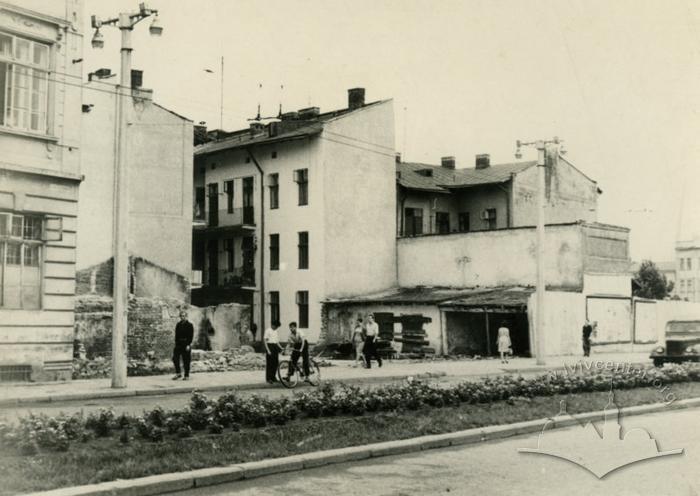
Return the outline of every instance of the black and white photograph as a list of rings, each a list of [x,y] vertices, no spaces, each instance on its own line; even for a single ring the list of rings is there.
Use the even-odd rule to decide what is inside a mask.
[[[0,0],[0,496],[240,496],[609,495],[700,495],[700,48],[700,0]]]

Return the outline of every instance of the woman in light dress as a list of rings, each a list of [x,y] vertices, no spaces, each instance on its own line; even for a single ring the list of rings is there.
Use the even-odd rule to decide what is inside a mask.
[[[505,321],[501,323],[501,326],[498,330],[497,347],[500,354],[501,362],[504,363],[508,363],[506,356],[512,354],[512,342],[511,342],[509,330],[506,326],[506,322]]]
[[[358,318],[353,331],[352,337],[352,341],[355,351],[355,366],[364,366],[365,364],[363,352],[364,352],[365,331],[364,330],[362,318]]]

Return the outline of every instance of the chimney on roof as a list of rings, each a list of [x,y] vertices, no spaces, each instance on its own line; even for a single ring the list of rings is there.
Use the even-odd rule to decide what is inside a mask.
[[[302,109],[298,110],[298,115],[300,119],[311,119],[315,118],[319,116],[320,111],[319,107],[310,107]]]
[[[452,169],[453,171],[456,167],[456,161],[454,156],[446,156],[441,158],[441,164],[443,168]]]
[[[265,126],[262,122],[258,121],[251,121],[249,127],[250,125],[250,130],[251,134],[254,134],[259,133],[264,131],[265,127]]]
[[[401,163],[401,161],[402,157],[401,152],[396,152],[395,157],[396,163]]]
[[[476,155],[475,164],[475,168],[478,169],[485,169],[490,167],[490,154],[478,154]]]
[[[354,88],[348,90],[348,110],[354,110],[363,107],[365,103],[365,88]]]
[[[143,71],[141,70],[132,69],[131,72],[130,79],[131,77],[131,88],[134,89],[138,89],[142,87],[143,83]]]

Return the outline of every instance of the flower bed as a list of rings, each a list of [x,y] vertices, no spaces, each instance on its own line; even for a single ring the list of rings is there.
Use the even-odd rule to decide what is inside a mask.
[[[140,416],[116,415],[108,408],[84,417],[80,414],[52,417],[33,415],[21,419],[17,425],[0,424],[0,444],[20,454],[35,454],[43,450],[64,451],[70,448],[71,443],[89,440],[94,437],[106,437],[118,432],[122,442],[129,443],[135,435],[144,440],[158,442],[169,436],[188,437],[197,432],[220,434],[226,429],[237,431],[243,427],[258,428],[270,425],[283,425],[296,418],[313,418],[339,415],[360,416],[366,413],[414,410],[424,407],[438,408],[466,403],[489,403],[501,401],[513,402],[519,399],[563,394],[605,391],[611,388],[624,389],[682,382],[700,381],[700,364],[684,364],[653,368],[612,372],[600,371],[588,371],[577,374],[547,374],[529,378],[518,376],[502,376],[484,379],[478,382],[464,382],[446,387],[415,381],[369,389],[343,384],[337,385],[325,384],[320,388],[295,394],[292,398],[273,399],[256,395],[242,397],[233,390],[212,401],[200,392],[193,393],[188,408],[166,412],[158,406]]]

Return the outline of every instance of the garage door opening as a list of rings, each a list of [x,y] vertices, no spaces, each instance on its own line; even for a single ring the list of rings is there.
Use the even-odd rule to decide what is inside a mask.
[[[514,313],[463,311],[452,311],[446,312],[447,352],[451,355],[484,356],[498,356],[497,344],[498,328],[503,325],[509,329],[514,356],[531,357],[529,342],[529,327],[527,313]]]

